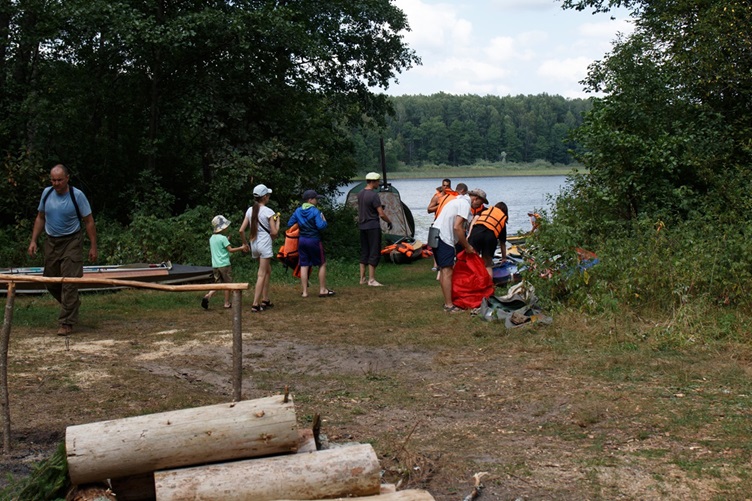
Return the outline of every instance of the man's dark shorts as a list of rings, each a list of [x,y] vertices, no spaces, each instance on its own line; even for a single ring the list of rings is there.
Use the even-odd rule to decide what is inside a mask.
[[[363,264],[377,266],[381,257],[381,228],[376,228],[377,229],[360,230],[361,255],[359,263]]]
[[[438,247],[433,249],[434,256],[436,263],[439,268],[449,267],[453,267],[455,263],[456,252],[454,247],[447,244],[442,240],[440,238]]]
[[[499,242],[492,230],[482,225],[474,226],[468,239],[468,241],[478,254],[485,258],[494,256]]]

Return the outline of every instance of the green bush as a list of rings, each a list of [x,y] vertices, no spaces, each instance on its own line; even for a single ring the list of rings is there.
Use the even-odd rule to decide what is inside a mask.
[[[670,318],[668,322],[655,325],[654,336],[671,346],[704,339],[715,339],[740,336],[738,315],[750,310],[749,291],[752,281],[752,249],[749,245],[752,224],[741,223],[734,226],[721,224],[711,215],[696,215],[685,220],[651,220],[646,218],[600,227],[591,225],[598,220],[594,216],[579,222],[576,217],[582,201],[570,200],[558,205],[551,223],[544,221],[540,230],[528,244],[533,264],[525,277],[535,285],[538,294],[549,307],[575,307],[588,314],[613,314],[632,311],[642,315]],[[583,247],[598,254],[599,264],[587,270],[579,269],[576,248]]]
[[[208,240],[211,235],[211,220],[216,214],[214,210],[205,206],[198,206],[173,217],[166,217],[140,212],[134,215],[130,225],[125,225],[104,217],[96,218],[98,240],[99,264],[156,263],[169,261],[182,264],[211,266],[211,260]],[[330,224],[324,233],[323,239],[327,258],[334,259],[355,260],[359,254],[359,240],[356,221],[356,213],[352,208],[340,205],[333,206],[322,204],[321,208]],[[0,230],[0,262],[15,266],[39,266],[43,264],[41,251],[34,260],[26,255],[31,232],[31,222],[23,221],[17,225]],[[237,232],[242,222],[244,214],[226,214],[232,222],[228,236],[233,245],[240,245],[240,238]],[[233,257],[233,266],[246,271],[253,267],[252,259]],[[289,215],[282,215],[282,227],[274,245],[275,250],[284,243],[284,232]],[[84,245],[88,248],[88,238]]]

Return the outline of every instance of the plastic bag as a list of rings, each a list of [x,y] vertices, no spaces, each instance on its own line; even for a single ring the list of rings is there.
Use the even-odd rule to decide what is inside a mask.
[[[454,305],[461,308],[466,309],[478,308],[481,304],[482,299],[493,295],[494,291],[494,284],[486,269],[483,259],[476,253],[469,254],[462,250],[457,256],[452,277],[452,300]]]

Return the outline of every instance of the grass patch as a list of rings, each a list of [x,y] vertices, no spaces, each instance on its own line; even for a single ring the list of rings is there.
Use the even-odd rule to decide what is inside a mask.
[[[469,472],[492,471],[486,484],[489,497],[506,497],[524,491],[537,498],[574,499],[580,497],[609,498],[620,493],[634,499],[655,499],[659,492],[682,492],[703,500],[752,491],[752,480],[747,472],[750,455],[752,350],[732,335],[691,344],[663,343],[654,330],[660,319],[629,314],[586,315],[572,307],[553,312],[553,325],[512,331],[465,315],[444,315],[440,289],[428,260],[376,268],[382,289],[358,285],[358,263],[333,260],[329,267],[330,287],[338,292],[334,298],[300,297],[300,282],[276,264],[273,268],[272,298],[277,306],[261,314],[251,314],[249,291],[243,293],[244,397],[255,398],[291,390],[300,426],[309,426],[316,413],[324,419],[323,431],[331,440],[373,443],[389,477],[403,480],[403,486],[423,487],[442,500],[468,494]],[[126,291],[83,295],[80,327],[66,345],[54,332],[58,305],[48,296],[17,297],[9,365],[14,436],[61,436],[69,425],[223,402],[231,399],[231,313],[214,304],[206,312],[199,306],[201,292]],[[255,269],[240,266],[238,278],[254,283]]]

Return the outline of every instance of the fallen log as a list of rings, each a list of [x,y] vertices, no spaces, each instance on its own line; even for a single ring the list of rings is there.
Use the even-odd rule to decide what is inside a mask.
[[[434,497],[428,492],[423,490],[411,489],[390,493],[364,497],[354,497],[330,499],[326,501],[351,501],[359,499],[366,501],[434,501]],[[295,500],[276,500],[279,501],[297,501]],[[304,500],[307,501],[316,501],[314,500]]]
[[[132,476],[164,469],[293,452],[297,449],[299,441],[294,406],[290,398],[286,404],[280,396],[168,412],[68,427],[66,431],[66,451],[70,477],[73,484],[81,484],[112,478]]]
[[[156,498],[154,472],[147,473],[123,478],[113,478],[110,480],[113,492],[117,495],[117,501],[154,501]],[[316,451],[312,429],[298,429],[298,436],[297,453],[307,453]],[[381,492],[384,493],[384,483],[381,487]]]
[[[159,472],[155,472],[156,501],[174,501],[190,499],[196,501],[265,501],[282,499],[301,500],[378,495],[380,491],[380,467],[378,459],[371,445],[362,444],[308,453],[257,459]]]

